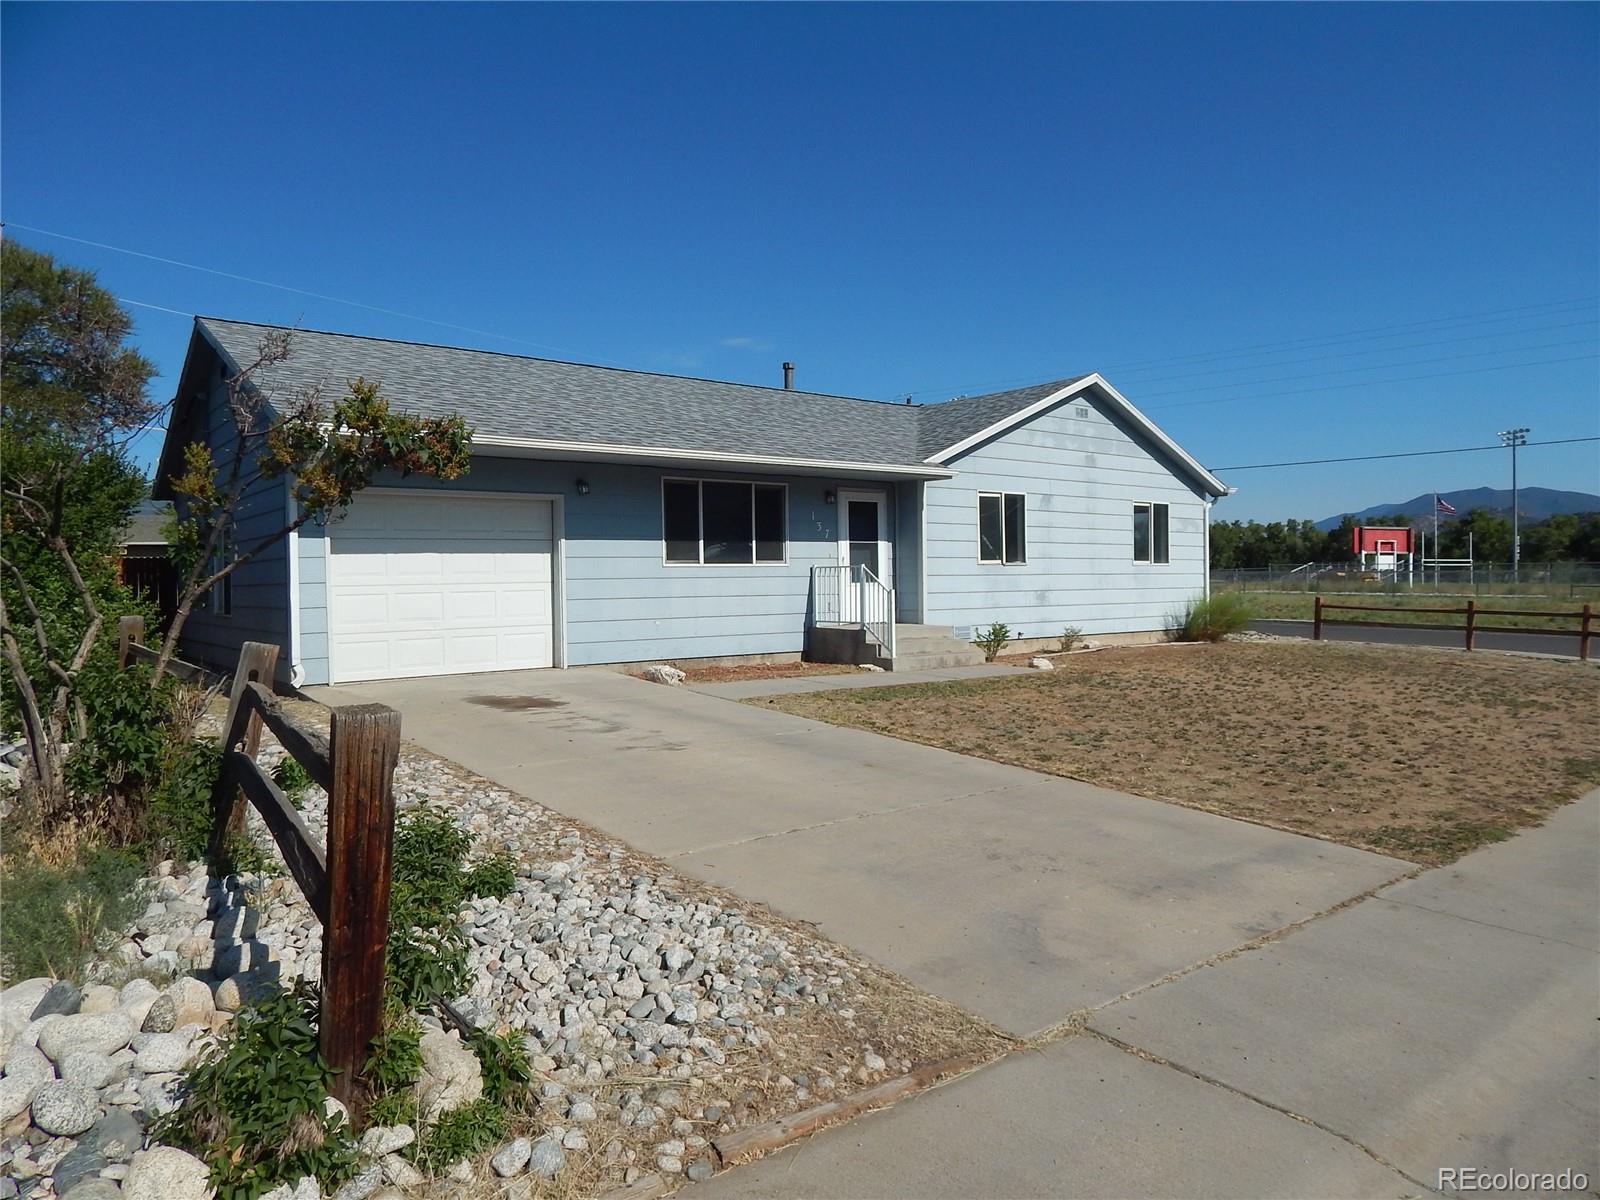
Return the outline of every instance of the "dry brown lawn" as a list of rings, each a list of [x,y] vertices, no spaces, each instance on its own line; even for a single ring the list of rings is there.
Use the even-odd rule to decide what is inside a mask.
[[[676,663],[685,673],[689,683],[712,683],[779,678],[796,678],[832,674],[858,674],[861,668],[851,665],[797,661],[793,662],[735,664],[711,666],[688,666]]]
[[[1600,669],[1574,662],[1406,647],[1282,642],[1139,647],[1063,658],[1055,671],[996,679],[801,694],[755,700],[807,717],[857,727],[1391,854],[1420,863],[1438,864],[1541,821],[1550,810],[1600,783]]]

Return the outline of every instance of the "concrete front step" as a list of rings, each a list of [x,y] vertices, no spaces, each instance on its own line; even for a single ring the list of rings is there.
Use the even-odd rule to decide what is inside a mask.
[[[981,665],[986,661],[981,651],[971,650],[967,651],[958,650],[949,652],[931,652],[911,654],[899,653],[893,661],[890,670],[897,672],[944,669],[949,668]]]

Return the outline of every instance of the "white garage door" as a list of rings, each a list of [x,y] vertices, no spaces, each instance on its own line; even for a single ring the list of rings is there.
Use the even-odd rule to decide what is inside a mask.
[[[345,518],[329,526],[330,671],[337,682],[553,666],[553,511],[549,500],[370,491],[356,499]]]

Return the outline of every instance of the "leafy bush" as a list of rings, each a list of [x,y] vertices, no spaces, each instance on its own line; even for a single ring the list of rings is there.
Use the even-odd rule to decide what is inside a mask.
[[[197,860],[206,855],[213,819],[212,796],[222,761],[222,749],[217,741],[196,739],[171,743],[166,747],[156,783],[149,795],[147,813],[149,833],[156,849],[178,859]]]
[[[405,815],[397,822],[392,860],[391,910],[393,923],[426,926],[453,924],[459,909],[468,892],[462,865],[473,843],[472,835],[458,826],[454,818],[445,810],[423,807]]]
[[[974,643],[984,652],[986,661],[993,662],[1012,639],[1012,632],[1008,626],[1002,623],[996,622],[979,631],[973,639]]]
[[[291,803],[298,808],[305,793],[313,786],[314,782],[306,768],[293,755],[285,754],[274,766],[271,773],[273,780]]]
[[[282,1182],[291,1184],[305,1174],[315,1175],[328,1190],[349,1178],[357,1167],[356,1148],[343,1117],[324,1110],[332,1071],[318,1053],[316,993],[301,985],[293,991],[274,991],[240,1013],[229,1033],[220,1038],[189,1076],[181,1105],[155,1126],[156,1139],[192,1152],[206,1162],[219,1200],[253,1200]]]
[[[136,795],[158,771],[169,736],[169,712],[177,681],[166,678],[156,687],[151,687],[151,668],[141,663],[119,671],[113,661],[98,661],[79,677],[77,695],[85,710],[87,730],[67,760],[68,782],[74,792],[85,798],[98,799],[114,792],[124,797]]]
[[[413,926],[397,922],[392,916],[386,951],[386,988],[393,997],[408,1008],[426,1008],[441,998],[459,997],[470,981],[466,938],[452,919],[446,927]]]
[[[1063,629],[1059,642],[1059,652],[1068,653],[1078,648],[1084,641],[1082,631],[1078,627],[1069,625]]]
[[[516,1106],[525,1098],[534,1074],[524,1044],[513,1035],[500,1035],[484,1029],[473,1029],[466,1039],[479,1060],[483,1082],[483,1095],[502,1107]]]
[[[462,1158],[470,1158],[482,1153],[505,1138],[507,1131],[507,1115],[503,1107],[487,1096],[445,1113],[439,1117],[438,1121],[406,1150],[418,1168],[435,1173]]]
[[[9,855],[5,872],[3,961],[5,978],[13,980],[52,974],[78,980],[89,957],[109,932],[121,930],[137,917],[146,902],[140,879],[143,865],[137,855],[125,849],[102,847],[84,852],[76,863],[56,868],[36,858]]]
[[[515,865],[509,857],[503,854],[490,857],[469,869],[465,883],[467,894],[472,897],[484,897],[503,898],[515,888],[516,880]]]
[[[1226,636],[1246,629],[1254,617],[1247,599],[1242,593],[1215,593],[1209,596],[1192,599],[1184,608],[1170,615],[1167,624],[1167,633],[1170,640],[1184,642],[1217,642]]]
[[[421,1027],[414,1014],[392,1003],[386,1006],[383,1028],[371,1044],[365,1068],[366,1079],[376,1095],[380,1096],[409,1086],[419,1078],[423,1065],[420,1049]]]

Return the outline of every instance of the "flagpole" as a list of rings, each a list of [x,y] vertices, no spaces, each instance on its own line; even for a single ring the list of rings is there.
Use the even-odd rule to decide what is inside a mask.
[[[1440,557],[1439,544],[1439,498],[1437,490],[1434,495],[1435,501],[1433,508],[1434,542],[1434,555],[1435,565],[1434,582],[1437,588],[1440,581],[1439,576],[1439,561]]]

